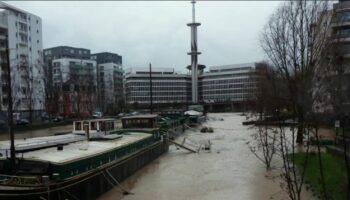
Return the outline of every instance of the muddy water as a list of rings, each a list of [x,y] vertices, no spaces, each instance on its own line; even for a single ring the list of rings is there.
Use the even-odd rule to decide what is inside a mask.
[[[114,188],[100,197],[100,200],[114,200],[118,199],[129,200],[134,200],[139,199],[146,200],[199,199],[238,199],[242,200],[281,199],[287,199],[286,194],[280,190],[280,180],[277,178],[272,179],[269,173],[266,173],[264,166],[250,151],[247,146],[246,142],[250,140],[250,133],[253,131],[241,125],[244,117],[234,114],[209,114],[210,120],[204,125],[214,127],[214,133],[201,133],[197,130],[187,130],[184,136],[189,139],[192,143],[198,143],[210,140],[212,144],[211,152],[200,151],[200,153],[194,154],[182,149],[178,149],[172,145],[168,153],[163,155],[158,159],[139,171],[122,183],[122,186],[134,194],[123,196],[119,187]],[[217,120],[223,117],[223,121]],[[182,137],[177,140],[181,141]]]

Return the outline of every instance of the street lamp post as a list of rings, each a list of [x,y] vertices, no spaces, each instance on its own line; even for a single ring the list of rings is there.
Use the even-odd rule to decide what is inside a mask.
[[[16,164],[15,163],[15,152],[14,137],[13,118],[13,111],[12,92],[11,73],[10,64],[9,51],[9,47],[8,42],[9,44],[8,35],[7,33],[6,36],[6,50],[7,70],[7,74],[8,94],[8,120],[10,139],[10,157],[12,170],[15,171]]]

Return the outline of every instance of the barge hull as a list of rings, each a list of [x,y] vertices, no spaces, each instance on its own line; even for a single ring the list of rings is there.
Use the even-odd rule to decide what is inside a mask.
[[[72,199],[79,199],[90,200],[97,199],[98,197],[112,188],[113,178],[120,182],[124,180],[149,163],[157,158],[164,153],[168,151],[168,143],[166,139],[162,141],[144,149],[137,153],[123,159],[112,165],[101,168],[87,175],[62,183],[58,183],[46,189],[26,189],[17,188],[14,190],[0,190],[0,199],[13,200],[21,200],[26,199],[30,200],[45,199],[55,200]],[[106,173],[106,169],[113,177],[114,178],[109,177],[108,173]]]

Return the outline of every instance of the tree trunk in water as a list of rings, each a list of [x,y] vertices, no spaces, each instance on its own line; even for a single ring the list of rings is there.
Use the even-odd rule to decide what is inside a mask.
[[[298,127],[296,141],[297,144],[302,144],[303,142],[304,126],[304,119],[303,115],[299,115],[298,122]]]

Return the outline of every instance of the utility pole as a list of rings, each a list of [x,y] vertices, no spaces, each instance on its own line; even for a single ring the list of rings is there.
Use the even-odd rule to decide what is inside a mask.
[[[150,85],[150,112],[152,115],[153,111],[153,101],[152,86],[152,67],[150,62],[149,67],[149,71]]]
[[[8,73],[7,74],[8,94],[8,120],[10,139],[10,153],[11,167],[14,172],[16,169],[15,151],[14,136],[13,117],[13,111],[12,92],[11,73],[10,64],[9,51],[9,47],[8,42],[9,44],[8,34],[6,34],[6,51],[7,69]]]

